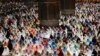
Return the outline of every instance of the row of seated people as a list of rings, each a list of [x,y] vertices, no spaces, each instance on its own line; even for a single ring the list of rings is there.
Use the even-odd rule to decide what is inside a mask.
[[[18,11],[22,10],[27,9],[27,10],[33,8],[31,7],[36,8],[37,8],[37,5],[33,4],[35,3],[31,3],[30,5],[28,5],[23,2],[8,2],[10,3],[6,2],[4,3],[0,2],[0,13],[5,13],[10,12],[8,13],[13,13],[17,10],[20,10]]]
[[[100,45],[100,41],[99,40],[100,39],[100,15],[99,14],[100,14],[100,9],[99,9],[99,5],[94,3],[76,3],[76,5],[75,6],[76,8],[75,8],[75,15],[67,15],[66,17],[65,15],[62,15],[61,18],[60,17],[59,24],[63,29],[66,29],[69,36],[67,36],[67,38],[71,38],[72,37],[73,38],[73,36],[77,36],[79,38],[80,41],[80,43],[82,42],[84,45],[83,45],[83,51],[81,49],[77,49],[77,51],[75,50],[75,53],[78,53],[79,50],[79,52],[82,51],[82,53],[81,56],[83,55],[83,56],[92,56],[93,55],[93,56],[97,56],[97,52],[99,56],[99,52],[100,52],[100,46],[99,46]],[[76,38],[73,39],[72,41],[77,41],[75,40]],[[71,32],[72,36],[70,37],[70,32]],[[81,44],[77,43],[79,46],[81,46]],[[94,55],[92,54],[93,52],[96,53]],[[96,45],[95,46],[93,42],[95,42]],[[91,44],[93,44],[93,46],[91,47]],[[70,53],[74,53],[74,52],[72,52],[70,51]],[[96,42],[99,42],[99,43],[96,43]],[[88,46],[87,48],[86,46]],[[95,40],[92,40],[95,39]],[[86,42],[83,42],[86,41]],[[74,49],[71,49],[74,50]],[[95,49],[95,52],[94,52]],[[91,48],[93,48],[91,49]],[[66,28],[67,28],[67,29]],[[78,39],[77,39],[78,40]],[[73,43],[74,43],[74,42]],[[73,45],[73,44],[72,44]],[[77,55],[76,56],[77,56]]]
[[[0,56],[7,56],[5,55],[14,56],[95,56],[100,55],[100,26],[100,20],[97,16],[99,12],[98,12],[97,8],[95,11],[94,9],[99,7],[97,6],[93,6],[97,4],[87,4],[83,3],[85,4],[76,4],[76,11],[75,9],[76,15],[72,15],[64,17],[63,15],[61,18],[59,24],[59,26],[55,27],[47,27],[41,26],[43,27],[38,27],[39,23],[39,21],[38,19],[34,19],[34,16],[31,17],[31,16],[28,17],[24,15],[27,15],[27,13],[23,14],[23,16],[19,13],[22,11],[20,11],[15,14],[15,16],[11,14],[10,15],[6,15],[1,21],[0,34]],[[84,11],[85,9],[85,13]],[[20,17],[21,16],[23,17]]]
[[[39,26],[40,22],[38,18],[38,12],[37,11],[36,5],[32,6],[32,7],[29,7],[25,5],[20,3],[13,3],[12,1],[11,3],[7,3],[7,4],[0,3],[0,6],[5,9],[0,9],[0,10],[4,10],[7,9],[7,12],[6,11],[5,12],[3,11],[4,14],[3,15],[0,15],[0,56],[5,56],[8,55],[9,56],[9,52],[14,52],[12,51],[13,49],[15,50],[14,47],[17,48],[17,44],[15,44],[15,42],[19,44],[18,42],[20,41],[18,40],[18,35],[19,37],[22,36],[22,39],[23,39],[23,36],[22,35],[25,33],[26,34],[26,32],[23,32],[23,30],[22,29],[24,29],[24,30],[26,29],[28,31],[32,34],[32,36],[36,34],[36,32],[34,32],[35,31],[34,28],[37,28]],[[18,10],[12,10],[17,8]],[[9,9],[12,9],[10,11],[8,11]],[[23,40],[21,40],[21,42],[20,43],[22,43]],[[9,48],[9,51],[8,50],[7,48]],[[20,7],[17,7],[17,6],[20,6]],[[18,32],[20,32],[19,34]],[[21,32],[23,32],[22,34]],[[8,7],[8,8],[5,8]],[[13,8],[16,7],[16,8]],[[13,41],[15,41],[13,42]],[[22,8],[22,9],[21,8]],[[25,37],[25,36],[24,36]],[[20,38],[19,38],[20,39]],[[22,45],[23,46],[23,45]]]

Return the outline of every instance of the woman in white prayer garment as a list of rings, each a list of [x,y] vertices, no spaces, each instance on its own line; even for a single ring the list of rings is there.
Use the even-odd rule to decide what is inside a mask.
[[[0,31],[0,42],[2,42],[5,38],[4,34],[2,34],[4,33]]]
[[[4,50],[2,54],[2,56],[6,56],[9,55],[9,51],[8,47],[6,48],[4,48]]]

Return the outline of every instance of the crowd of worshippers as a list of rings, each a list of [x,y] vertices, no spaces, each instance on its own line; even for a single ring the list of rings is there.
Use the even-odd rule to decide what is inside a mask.
[[[7,13],[3,11],[4,14],[1,16],[0,17],[0,56],[3,56],[8,55],[9,52],[5,52],[8,50],[7,48],[9,47],[9,51],[13,51],[11,50],[15,48],[14,47],[16,48],[16,44],[14,43],[18,43],[19,45],[18,41],[19,43],[18,36],[21,37],[21,36],[23,37],[21,38],[24,39],[26,38],[23,38],[24,37],[26,36],[23,36],[22,35],[24,35],[22,34],[26,35],[26,34],[27,33],[22,31],[24,30],[22,29],[29,31],[33,34],[35,34],[31,32],[35,30],[32,29],[31,31],[31,28],[35,28],[39,26],[40,22],[38,18],[38,12],[37,14],[38,7],[37,9],[36,5],[32,6],[33,7],[28,7],[23,4],[19,3],[15,3],[9,2],[11,3],[4,4],[0,3],[0,6],[4,6],[1,8],[7,9],[8,13],[7,11]],[[14,10],[12,9],[16,9],[16,8],[18,9],[20,10]],[[18,8],[17,6],[22,6]],[[12,10],[8,11],[10,8]],[[20,40],[20,42],[21,44],[21,41],[24,41],[22,40]],[[6,8],[7,6],[9,8]],[[20,32],[24,32],[23,33],[22,33]],[[13,7],[17,7],[15,8]],[[0,9],[2,10],[3,10],[3,9]],[[20,33],[18,33],[19,31]]]
[[[11,11],[23,9],[25,8],[24,3],[20,3],[12,2],[7,3],[9,2],[5,3],[0,3],[0,13],[10,12]],[[23,5],[23,6],[22,7],[22,5]]]
[[[3,2],[5,3],[1,2],[0,3],[0,13],[13,13],[17,10],[30,9],[32,7],[37,7],[33,5],[35,4],[26,5],[24,2]]]
[[[59,24],[62,28],[66,30],[67,28],[67,34],[68,32],[67,38],[69,39],[70,37],[72,42],[71,45],[72,46],[73,46],[75,47],[74,48],[78,48],[79,45],[80,48],[76,50],[74,50],[73,47],[71,48],[70,46],[70,48],[75,51],[74,52],[69,52],[73,54],[70,55],[75,54],[73,55],[74,56],[74,55],[79,56],[77,55],[75,53],[79,54],[79,55],[80,56],[97,56],[97,55],[99,56],[100,54],[100,5],[98,4],[89,3],[91,4],[87,3],[87,4],[82,3],[84,4],[81,3],[77,3],[79,4],[76,4],[76,8],[75,15],[63,16],[62,14],[60,21],[59,19]],[[70,35],[70,31],[72,32]],[[73,45],[77,45],[75,46]],[[78,53],[82,53],[80,54]]]
[[[59,26],[55,27],[51,27],[43,26],[39,27],[40,22],[39,22],[38,18],[35,17],[33,11],[30,12],[31,8],[30,10],[25,10],[25,14],[23,11],[21,11],[11,14],[9,14],[4,17],[1,18],[0,31],[0,56],[100,56],[100,24],[100,20],[98,16],[99,14],[98,6],[95,6],[98,4],[79,4],[81,3],[77,4],[76,5],[75,15],[63,16],[61,16],[61,19],[59,21]]]

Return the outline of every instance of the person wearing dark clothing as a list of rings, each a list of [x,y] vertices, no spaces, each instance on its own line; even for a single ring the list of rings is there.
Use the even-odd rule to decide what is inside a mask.
[[[35,45],[37,39],[36,38],[35,36],[33,39],[32,37],[32,41]]]
[[[40,55],[36,50],[34,53],[34,56],[39,56]]]
[[[58,48],[58,56],[64,56],[63,52],[62,52],[61,48]]]
[[[13,47],[11,40],[9,40],[8,45],[9,50],[12,51]]]
[[[64,56],[63,52],[61,50],[60,53],[59,52],[58,56]]]
[[[60,38],[60,33],[57,33],[57,40],[61,39]]]
[[[67,45],[68,41],[66,37],[65,36],[63,39],[63,43],[64,41]]]
[[[10,27],[13,22],[13,20],[11,19],[9,19],[8,24]]]
[[[81,41],[79,37],[77,39],[77,43],[80,43]]]
[[[7,31],[6,38],[9,39],[10,35],[10,30],[8,29]]]
[[[92,51],[93,56],[97,56],[97,52],[94,48],[93,53]]]
[[[17,20],[17,26],[21,25],[20,24],[20,18],[16,13],[15,17]]]
[[[21,34],[21,40],[24,41],[24,38]]]
[[[93,37],[92,41],[93,45],[96,45],[97,41],[95,37]]]
[[[54,39],[55,38],[51,35],[50,34],[50,39]]]
[[[4,50],[4,48],[2,44],[0,47],[0,56],[2,56],[2,54]]]
[[[72,36],[72,29],[68,26],[66,26],[68,33],[67,34],[68,36],[66,37],[71,38]]]
[[[24,45],[24,38],[21,34],[20,43],[22,45]]]
[[[30,37],[33,38],[33,36],[30,32]]]

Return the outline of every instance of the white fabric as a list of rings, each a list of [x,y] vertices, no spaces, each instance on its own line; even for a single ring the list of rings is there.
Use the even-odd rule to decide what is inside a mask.
[[[1,43],[4,39],[3,33],[0,33],[0,41]]]
[[[2,56],[10,55],[9,54],[9,49],[8,48],[4,48],[4,50],[2,54]]]

